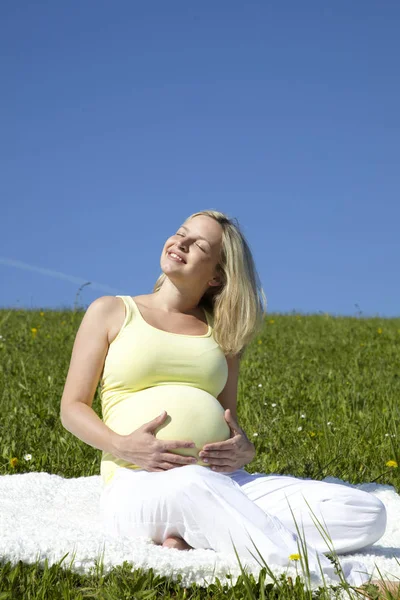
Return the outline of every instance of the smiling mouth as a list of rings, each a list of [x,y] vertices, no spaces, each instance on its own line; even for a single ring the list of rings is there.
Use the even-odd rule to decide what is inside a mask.
[[[175,253],[173,252],[168,252],[167,255],[173,260],[177,262],[179,262],[185,264],[185,261]]]

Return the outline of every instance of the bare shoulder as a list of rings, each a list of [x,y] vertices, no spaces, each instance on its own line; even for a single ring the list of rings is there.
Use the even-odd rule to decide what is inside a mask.
[[[97,310],[102,327],[106,328],[108,340],[108,344],[111,344],[118,334],[125,320],[125,304],[121,297],[113,296],[103,296],[96,299],[92,304],[93,305],[97,302]]]
[[[116,296],[103,296],[94,301],[99,303],[101,307],[98,311],[102,311],[103,317],[107,327],[108,343],[111,344],[118,334],[125,320],[126,310],[124,301],[120,298]],[[145,295],[131,296],[132,299],[140,305],[146,308],[151,308],[148,299],[152,294]]]

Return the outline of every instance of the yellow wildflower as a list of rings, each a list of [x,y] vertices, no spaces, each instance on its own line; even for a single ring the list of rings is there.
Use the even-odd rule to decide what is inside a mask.
[[[10,465],[13,469],[17,465],[19,461],[18,462],[18,458],[14,457],[10,459]]]
[[[378,334],[382,334],[382,328],[378,328],[377,330]]]
[[[292,554],[289,556],[289,560],[293,560],[295,561],[300,560],[300,554],[296,553],[294,554]]]
[[[365,346],[365,343],[360,343],[360,346]]]
[[[310,437],[315,437],[316,435],[316,433],[312,431],[309,432]]]
[[[259,345],[263,343],[261,339],[259,339],[258,342]]]
[[[43,316],[44,314],[44,312],[40,312],[40,316]]]
[[[394,460],[389,460],[386,464],[386,466],[396,468],[398,467],[398,463]]]
[[[272,318],[270,321],[269,319],[269,323],[273,324],[275,322]]]
[[[36,329],[38,328],[31,328],[31,331],[34,338],[35,338],[36,335],[38,330]]]

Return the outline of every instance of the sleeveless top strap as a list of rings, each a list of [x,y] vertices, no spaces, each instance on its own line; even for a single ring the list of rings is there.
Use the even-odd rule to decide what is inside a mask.
[[[124,295],[118,295],[115,297],[120,297],[123,301],[125,305],[125,318],[122,327],[121,326],[121,331],[129,324],[132,319],[135,309],[134,304],[130,296]]]

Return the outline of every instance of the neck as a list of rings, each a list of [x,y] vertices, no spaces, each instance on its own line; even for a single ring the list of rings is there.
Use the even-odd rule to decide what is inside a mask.
[[[170,312],[189,313],[197,307],[205,291],[192,288],[193,289],[187,289],[174,283],[167,277],[166,277],[160,289],[153,294],[152,301],[153,307]]]

